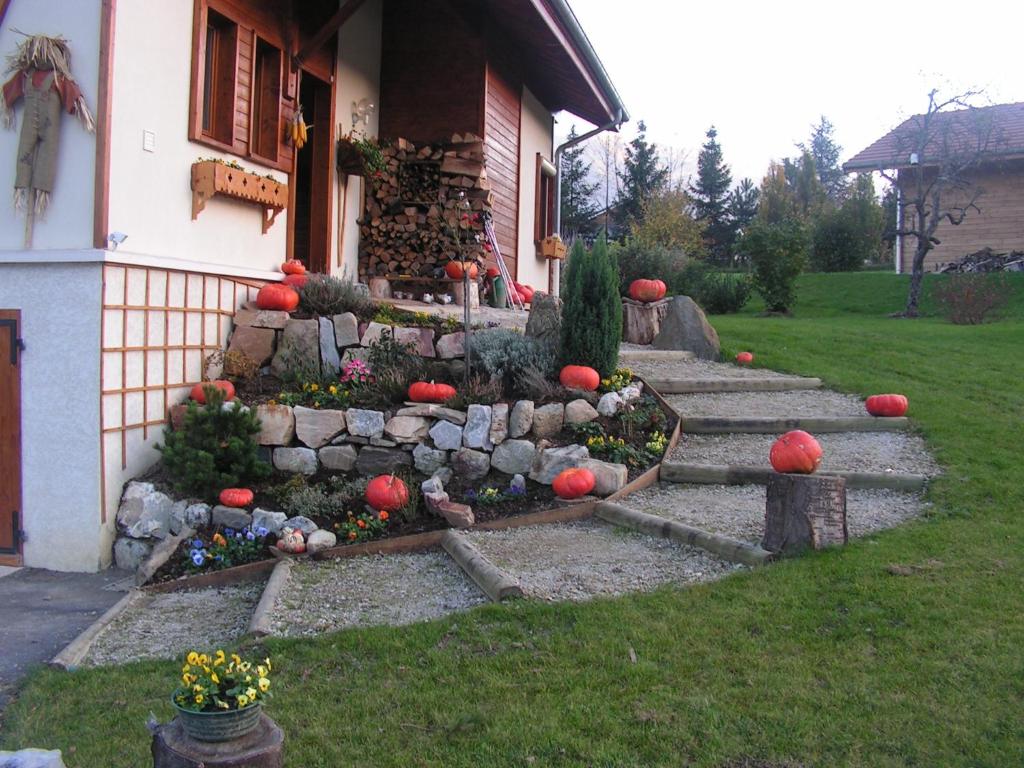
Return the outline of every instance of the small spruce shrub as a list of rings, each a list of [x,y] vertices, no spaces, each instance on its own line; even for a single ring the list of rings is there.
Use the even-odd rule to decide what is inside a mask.
[[[726,314],[739,312],[748,301],[751,295],[752,287],[750,276],[725,273],[709,273],[705,278],[701,286],[697,301],[707,312],[714,314]]]
[[[933,291],[933,295],[945,317],[955,324],[982,324],[989,314],[1005,306],[1009,301],[1011,290],[1005,275],[991,274],[975,274],[967,273],[951,275],[946,282],[937,286]]]
[[[351,281],[328,275],[315,274],[309,276],[305,284],[299,291],[301,310],[310,314],[325,316],[351,312],[361,319],[369,319],[375,314],[376,306],[367,293]]]
[[[764,300],[768,311],[787,313],[795,302],[795,281],[804,268],[809,247],[809,240],[805,227],[799,222],[791,220],[773,224],[758,221],[752,224],[742,238],[741,249],[751,260],[754,268],[753,285]]]
[[[212,500],[225,488],[237,486],[267,477],[271,470],[270,466],[258,458],[258,446],[254,439],[261,429],[260,423],[254,412],[237,403],[224,409],[224,393],[209,386],[205,390],[207,402],[205,407],[190,401],[181,430],[165,429],[163,445],[157,445],[165,466],[172,477],[174,486],[179,492]]]
[[[504,395],[508,397],[525,396],[529,394],[533,372],[549,379],[554,373],[555,358],[554,351],[549,344],[508,329],[497,329],[473,335],[471,341],[471,356],[473,368],[490,378],[500,380]]]
[[[559,361],[561,365],[586,365],[595,369],[603,377],[608,377],[615,371],[622,334],[622,312],[618,271],[605,240],[601,237],[589,252],[578,239],[571,252],[562,296],[564,300]]]

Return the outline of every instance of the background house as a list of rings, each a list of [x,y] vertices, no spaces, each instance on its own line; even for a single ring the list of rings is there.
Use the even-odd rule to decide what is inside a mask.
[[[153,463],[167,412],[202,377],[204,358],[225,343],[233,314],[288,257],[302,258],[315,271],[358,274],[364,179],[335,172],[336,138],[356,128],[369,136],[431,142],[469,131],[483,138],[498,239],[513,277],[542,289],[548,286],[548,265],[538,254],[535,240],[552,231],[549,216],[554,184],[543,179],[544,162],[553,160],[553,113],[565,109],[598,126],[622,120],[625,110],[565,0],[160,0],[1,0],[0,51],[8,54],[20,40],[15,30],[69,38],[75,77],[98,120],[95,135],[64,119],[52,207],[35,225],[32,248],[25,249],[23,220],[10,207],[0,207],[0,359],[0,490],[0,561],[67,570],[94,570],[108,564],[121,485]],[[247,170],[288,185],[287,203],[270,227],[266,210],[238,200],[214,197],[196,213],[189,172],[199,157],[238,162]],[[0,179],[13,180],[17,132],[0,132]],[[296,152],[286,128],[299,104],[310,127],[310,143]]]
[[[961,199],[975,191],[981,192],[976,211],[972,210],[960,225],[954,226],[946,222],[940,224],[935,236],[941,241],[926,255],[925,270],[933,271],[970,253],[989,247],[996,251],[1024,250],[1024,102],[936,113],[923,142],[921,132],[922,115],[911,117],[847,161],[843,167],[846,172],[895,171],[901,204],[906,203],[916,182],[916,167],[923,169],[925,181],[933,177],[935,157],[941,152],[968,153],[975,151],[979,137],[985,142],[982,162],[964,174],[972,189],[950,199]],[[914,236],[898,238],[895,261],[897,273],[909,272],[916,243]],[[900,205],[901,215],[908,215]]]

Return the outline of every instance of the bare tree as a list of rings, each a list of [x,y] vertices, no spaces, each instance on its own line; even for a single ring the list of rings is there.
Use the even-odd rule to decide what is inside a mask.
[[[892,171],[882,171],[882,175],[900,189],[901,224],[895,235],[915,238],[910,288],[905,309],[899,316],[911,318],[918,316],[925,257],[940,241],[935,234],[944,221],[952,226],[960,225],[971,211],[980,212],[979,202],[984,190],[976,184],[973,173],[979,166],[994,156],[999,138],[991,113],[972,104],[983,92],[976,90],[968,90],[949,97],[941,97],[934,88],[928,95],[928,110],[924,113],[910,118],[894,132]]]
[[[586,157],[590,160],[592,175],[599,184],[598,197],[601,199],[605,224],[605,233],[607,237],[611,205],[618,196],[620,164],[623,152],[621,137],[618,133],[605,132],[587,143]]]

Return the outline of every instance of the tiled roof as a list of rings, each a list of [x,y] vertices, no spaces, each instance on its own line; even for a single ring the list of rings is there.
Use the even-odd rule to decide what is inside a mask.
[[[1024,102],[1014,103],[936,113],[934,133],[944,133],[947,126],[952,140],[973,135],[975,126],[991,123],[993,129],[991,150],[998,155],[1024,155]],[[915,115],[902,123],[894,129],[848,160],[843,166],[845,172],[856,171],[891,169],[910,165],[909,153],[912,142],[911,137],[919,128],[923,115]],[[928,165],[929,152],[927,147],[920,163]]]

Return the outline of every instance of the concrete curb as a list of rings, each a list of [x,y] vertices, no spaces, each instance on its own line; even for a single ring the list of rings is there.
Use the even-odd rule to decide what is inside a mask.
[[[701,484],[725,484],[729,485],[750,484],[765,485],[774,471],[768,467],[736,465],[707,465],[669,462],[663,462],[661,466],[660,479],[667,482]],[[916,474],[830,470],[817,474],[842,477],[846,480],[847,488],[864,489],[886,489],[902,491],[921,491],[928,483],[928,476]]]
[[[750,566],[764,565],[773,559],[772,553],[750,544],[688,526],[679,522],[636,511],[612,502],[604,502],[595,508],[595,516],[615,525],[629,528],[703,549],[730,561]]]
[[[520,598],[524,596],[522,589],[518,582],[504,571],[496,566],[462,535],[453,531],[447,531],[440,542],[443,548],[492,601],[497,602],[513,598]]]
[[[77,667],[90,649],[94,641],[104,629],[123,613],[148,595],[137,588],[133,588],[123,597],[74,639],[69,644],[50,660],[49,665],[67,670],[71,670]]]
[[[701,379],[649,379],[647,383],[663,395],[678,394],[760,391],[779,391],[816,389],[822,386],[821,380],[817,378],[794,377],[737,378]]]
[[[717,417],[682,418],[681,427],[684,433],[697,434],[721,434],[744,433],[779,434],[797,429],[815,433],[859,432],[882,432],[901,431],[909,428],[910,422],[906,417],[890,418],[866,416],[868,417],[800,417],[788,418],[754,417],[749,418]]]
[[[288,583],[293,562],[291,558],[284,558],[278,562],[266,584],[260,599],[251,617],[248,629],[248,635],[256,637],[262,637],[271,633],[272,613],[278,598]]]

